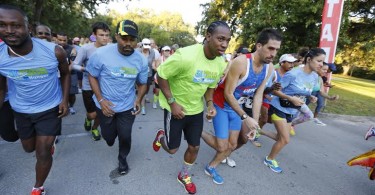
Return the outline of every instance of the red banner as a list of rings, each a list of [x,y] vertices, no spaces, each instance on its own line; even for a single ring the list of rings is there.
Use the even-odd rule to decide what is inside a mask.
[[[322,17],[322,23],[319,47],[325,50],[326,54],[327,54],[326,57],[325,62],[330,63],[334,63],[334,61],[336,50],[340,27],[343,8],[344,2],[344,0],[325,0],[323,12]],[[329,75],[328,76],[328,82],[330,82],[331,78],[331,74]]]

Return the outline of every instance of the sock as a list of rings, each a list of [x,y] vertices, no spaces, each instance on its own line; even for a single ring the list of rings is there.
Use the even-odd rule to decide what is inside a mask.
[[[160,97],[154,94],[154,99],[153,97],[154,103],[158,102],[158,98]]]
[[[193,165],[193,163],[191,164],[184,161],[181,171],[182,175],[189,175],[189,172]]]
[[[33,190],[39,189],[42,190],[45,188],[42,186],[38,187],[33,187]]]

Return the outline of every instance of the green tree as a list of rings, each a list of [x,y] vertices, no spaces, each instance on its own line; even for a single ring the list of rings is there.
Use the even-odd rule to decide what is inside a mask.
[[[318,0],[301,0],[297,1],[281,0],[240,0],[236,1],[212,0],[211,2],[201,5],[204,9],[203,14],[203,18],[196,27],[198,33],[203,34],[208,24],[215,20],[224,20],[229,24],[236,39],[236,46],[243,45],[251,47],[254,43],[258,33],[264,28],[269,27],[278,29],[283,34],[284,38],[281,50],[278,54],[297,52],[298,48],[303,46],[312,47],[317,47],[319,43],[323,5],[324,1]],[[375,39],[374,35],[375,29],[375,0],[348,0],[344,2],[344,9],[341,28],[339,36],[337,52],[338,54],[337,63],[342,63],[343,65],[364,67],[373,70],[375,65],[373,56],[375,45]]]
[[[139,36],[140,40],[144,38],[153,38],[158,45],[171,45],[176,43],[182,46],[190,45],[196,43],[196,41],[194,38],[194,31],[193,27],[183,22],[182,16],[178,13],[164,12],[157,14],[152,10],[144,9],[135,9],[123,14],[113,11],[109,12],[109,16],[114,19],[111,24],[114,26],[120,21],[124,19],[128,19],[132,20],[137,23],[139,31]]]

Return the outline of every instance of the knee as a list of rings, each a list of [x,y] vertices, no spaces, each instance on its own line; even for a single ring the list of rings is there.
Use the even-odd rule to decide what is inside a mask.
[[[199,146],[193,146],[189,145],[188,147],[188,151],[191,153],[197,154],[199,150]]]
[[[221,153],[227,151],[229,148],[229,144],[228,143],[224,143],[222,144],[218,144],[217,147],[217,151]]]
[[[87,114],[87,118],[90,120],[94,120],[97,116],[96,112],[92,112]]]
[[[287,145],[290,141],[290,140],[289,136],[280,136],[280,141],[283,145]]]
[[[237,147],[237,143],[236,142],[234,143],[231,142],[229,145],[228,149],[231,149],[229,150],[234,151]]]
[[[35,148],[33,147],[23,147],[24,151],[28,153],[31,153],[35,151]]]
[[[170,154],[175,154],[178,150],[178,148],[174,149],[173,149],[166,151]]]

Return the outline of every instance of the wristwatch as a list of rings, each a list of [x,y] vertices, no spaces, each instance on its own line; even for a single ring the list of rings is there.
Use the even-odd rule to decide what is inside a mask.
[[[243,120],[249,117],[246,113],[241,116],[241,120]]]
[[[168,104],[171,104],[175,102],[175,98],[173,97],[167,99]]]

